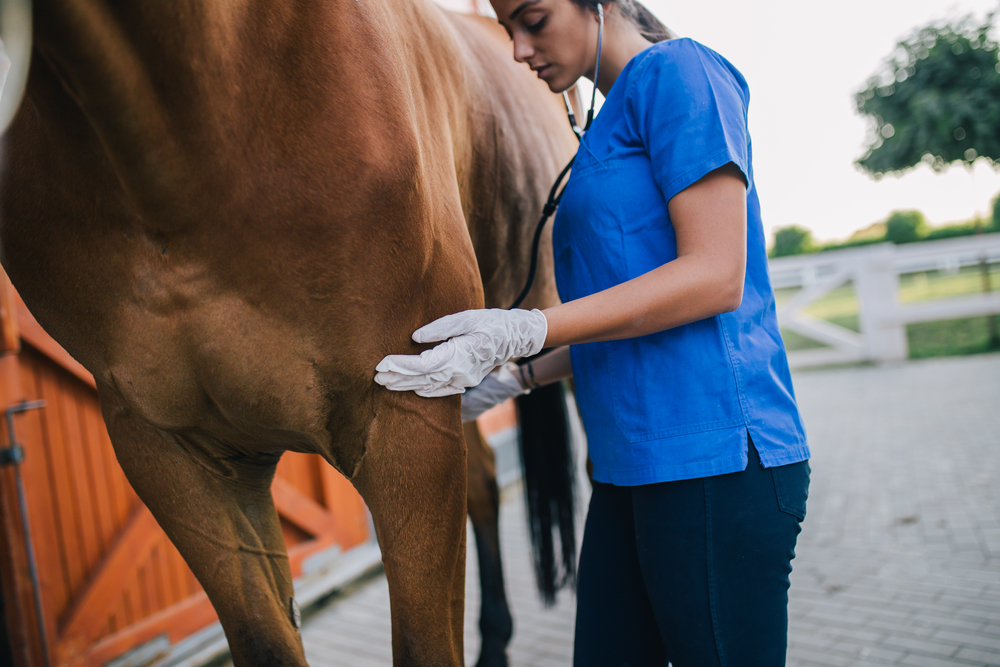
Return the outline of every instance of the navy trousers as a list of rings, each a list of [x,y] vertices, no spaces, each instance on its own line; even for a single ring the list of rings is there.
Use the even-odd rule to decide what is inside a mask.
[[[751,443],[746,471],[712,477],[631,487],[594,483],[579,564],[574,667],[679,667],[780,667],[785,664],[789,578],[796,540],[805,511],[810,471],[808,461],[774,468],[763,468]]]

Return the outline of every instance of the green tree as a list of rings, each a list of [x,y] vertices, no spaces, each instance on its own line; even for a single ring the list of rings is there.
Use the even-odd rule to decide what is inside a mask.
[[[1000,193],[993,199],[991,230],[1000,232]]]
[[[812,237],[812,231],[799,226],[792,225],[786,227],[778,228],[774,230],[775,240],[770,253],[770,257],[780,257],[808,253],[816,250],[816,245]]]
[[[989,35],[994,14],[990,13],[981,24],[969,16],[957,22],[935,23],[920,28],[901,43],[855,99],[858,111],[871,121],[869,147],[856,163],[877,179],[886,173],[901,172],[926,161],[937,172],[957,161],[969,166],[978,158],[985,158],[993,164],[1000,159],[1000,67],[998,63],[998,44]]]
[[[919,211],[913,210],[893,211],[885,222],[885,240],[896,244],[916,242],[925,237],[929,231],[925,216]]]

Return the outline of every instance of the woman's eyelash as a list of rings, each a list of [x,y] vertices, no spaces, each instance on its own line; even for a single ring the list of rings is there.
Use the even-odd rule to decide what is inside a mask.
[[[543,28],[547,20],[547,17],[545,17],[533,24],[526,26],[526,29],[531,32],[537,32]]]

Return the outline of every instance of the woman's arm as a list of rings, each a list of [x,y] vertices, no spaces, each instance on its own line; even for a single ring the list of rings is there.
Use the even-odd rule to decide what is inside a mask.
[[[521,366],[519,376],[522,386],[526,389],[533,389],[553,383],[571,377],[572,373],[569,346],[567,345],[558,348]]]
[[[710,173],[672,198],[668,205],[677,240],[677,259],[634,279],[589,296],[543,310],[548,323],[545,347],[643,336],[734,310],[741,304],[746,262],[746,182],[738,167],[731,163]]]
[[[441,343],[419,355],[388,355],[376,367],[375,381],[395,391],[412,390],[425,397],[447,396],[479,384],[488,373],[511,358],[533,355],[544,347],[635,337],[650,334],[736,309],[741,302],[746,260],[746,185],[738,168],[731,164],[714,171],[673,197],[668,205],[677,241],[678,258],[637,278],[595,294],[542,311],[510,310],[471,310],[445,316],[415,331],[412,338],[419,343]]]

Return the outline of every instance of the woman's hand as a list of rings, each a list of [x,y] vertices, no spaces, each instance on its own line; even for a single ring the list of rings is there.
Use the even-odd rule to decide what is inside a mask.
[[[417,343],[445,342],[418,355],[391,355],[384,358],[376,368],[375,381],[391,390],[402,391],[412,390],[423,397],[440,397],[464,392],[465,388],[478,385],[491,370],[513,358],[534,355],[542,349],[547,333],[547,320],[541,311],[487,309],[465,311],[443,317],[415,331],[412,337]]]
[[[529,393],[531,389],[522,384],[518,367],[512,362],[508,362],[489,374],[479,385],[469,388],[462,396],[461,414],[463,422],[475,420],[484,412],[514,397]]]

